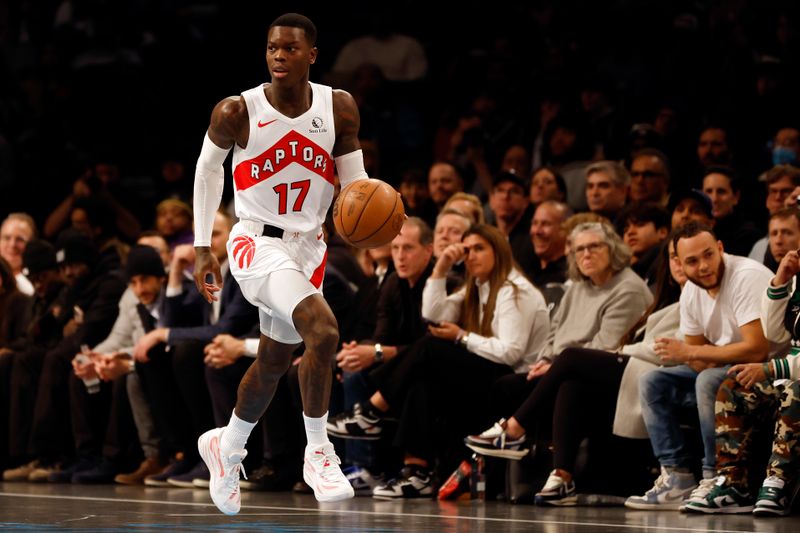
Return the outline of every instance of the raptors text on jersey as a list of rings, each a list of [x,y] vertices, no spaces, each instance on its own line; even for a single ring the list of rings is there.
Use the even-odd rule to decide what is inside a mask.
[[[335,138],[332,91],[330,87],[312,83],[312,105],[306,112],[295,118],[285,117],[268,103],[263,84],[242,93],[249,113],[249,139],[245,149],[235,146],[233,156],[234,191],[236,214],[240,219],[252,220],[294,232],[319,231],[333,197],[334,185],[334,172],[332,154]]]

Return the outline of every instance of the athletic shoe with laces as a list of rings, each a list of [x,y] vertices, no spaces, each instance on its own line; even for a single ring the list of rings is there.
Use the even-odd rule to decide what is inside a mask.
[[[753,509],[753,503],[752,498],[745,488],[742,492],[731,484],[729,484],[725,476],[719,476],[716,481],[713,487],[703,501],[693,502],[688,502],[685,507],[685,512],[691,512],[713,514],[727,514],[750,513]]]
[[[577,495],[574,482],[571,480],[566,482],[560,474],[558,470],[553,470],[550,474],[544,486],[535,496],[535,504],[540,505],[569,506],[573,506],[577,504]]]
[[[518,460],[528,454],[529,450],[526,448],[522,448],[526,438],[524,434],[519,439],[509,439],[506,432],[505,419],[501,419],[490,428],[477,435],[470,435],[465,438],[465,444],[472,450],[479,454],[489,456]]]
[[[381,418],[367,412],[368,410],[360,403],[356,403],[351,411],[342,413],[334,417],[328,419],[326,426],[327,431],[329,435],[345,439],[370,440],[379,440],[382,431],[381,422]]]
[[[354,497],[354,490],[349,481],[342,472],[340,467],[341,461],[335,452],[333,444],[328,443],[318,446],[306,446],[303,473],[303,478],[307,485],[313,489],[316,499],[320,502],[333,502],[348,499]]]
[[[769,476],[764,481],[756,499],[756,503],[752,513],[756,516],[768,517],[775,516],[783,516],[789,514],[790,510],[789,500],[785,486],[784,480],[775,476]]]
[[[198,440],[198,447],[200,454],[210,473],[209,484],[209,490],[212,500],[219,510],[228,515],[238,514],[241,506],[241,496],[239,484],[240,473],[246,477],[242,464],[243,460],[247,454],[247,450],[238,450],[228,455],[223,454],[220,449],[222,432],[226,428],[215,428],[204,433]]]
[[[718,480],[715,476],[711,478],[705,478],[701,479],[698,485],[691,493],[687,499],[682,502],[678,509],[681,513],[686,511],[686,505],[690,502],[703,502]]]
[[[685,500],[697,486],[693,474],[674,470],[669,471],[662,466],[660,475],[656,480],[653,487],[642,496],[631,496],[625,502],[625,507],[641,510],[677,510]]]
[[[373,491],[373,498],[380,499],[413,498],[431,497],[433,493],[432,478],[431,474],[424,468],[412,465],[406,465],[401,471],[398,477],[391,480],[387,483],[375,487]]]
[[[343,473],[353,488],[356,496],[371,496],[374,488],[379,485],[384,481],[382,476],[375,476],[365,468],[358,466],[352,466],[345,469]]]

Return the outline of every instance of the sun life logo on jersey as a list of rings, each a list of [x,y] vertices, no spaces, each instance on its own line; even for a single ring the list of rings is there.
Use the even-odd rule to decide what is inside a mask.
[[[309,128],[309,133],[326,133],[328,128],[324,128],[324,121],[319,117],[314,117],[311,121],[312,128]]]
[[[240,235],[233,239],[233,245],[232,254],[240,269],[249,268],[256,250],[256,243],[251,237],[244,235]]]

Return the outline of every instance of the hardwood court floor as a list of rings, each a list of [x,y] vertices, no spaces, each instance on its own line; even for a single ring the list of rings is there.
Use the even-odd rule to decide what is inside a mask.
[[[543,532],[547,533],[634,532],[800,532],[800,515],[774,519],[755,519],[750,516],[699,516],[668,512],[629,511],[618,507],[541,508],[525,505],[514,506],[496,502],[437,502],[432,500],[388,501],[359,498],[338,504],[320,504],[311,496],[288,493],[243,493],[242,513],[233,517],[224,516],[213,506],[206,490],[149,488],[116,486],[39,485],[0,482],[0,531],[21,531],[142,532],[149,531],[224,532],[253,531],[303,532],[312,531],[360,533],[373,532]]]

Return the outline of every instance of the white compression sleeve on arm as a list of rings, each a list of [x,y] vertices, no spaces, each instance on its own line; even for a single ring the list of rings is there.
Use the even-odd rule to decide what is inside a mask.
[[[364,168],[363,153],[360,149],[335,158],[335,162],[340,184],[342,188],[354,181],[361,179],[365,179],[369,178]]]
[[[224,149],[216,146],[206,133],[196,168],[193,199],[195,246],[210,246],[210,242],[215,214],[220,205],[224,184],[224,172],[222,166],[230,149]]]

